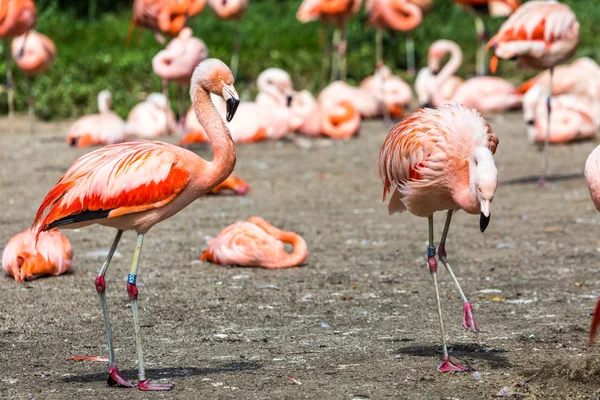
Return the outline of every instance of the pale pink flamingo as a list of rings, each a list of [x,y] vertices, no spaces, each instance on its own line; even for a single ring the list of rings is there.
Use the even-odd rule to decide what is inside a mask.
[[[478,327],[472,309],[446,259],[445,243],[453,212],[461,209],[470,214],[480,214],[480,231],[484,232],[490,221],[490,208],[497,186],[497,172],[493,156],[498,144],[498,139],[482,116],[475,110],[456,103],[449,103],[437,109],[422,109],[407,116],[391,130],[384,142],[379,154],[379,173],[384,185],[383,200],[391,193],[389,213],[408,211],[415,215],[428,218],[429,230],[429,244],[427,251],[429,269],[434,282],[443,348],[443,360],[437,371],[444,372],[470,370],[451,362],[447,349],[437,279],[437,265],[433,229],[433,214],[437,211],[447,210],[446,221],[439,245],[438,255],[454,282],[464,302],[463,317],[463,327],[478,333]]]
[[[185,27],[179,32],[178,36],[172,39],[163,50],[159,51],[152,60],[152,65],[154,73],[158,75],[163,81],[163,93],[168,101],[168,82],[173,81],[178,85],[179,95],[179,119],[183,118],[184,109],[183,100],[183,88],[189,84],[194,69],[200,62],[208,57],[208,49],[205,43],[201,39],[194,37],[191,28]]]
[[[384,115],[389,115],[395,119],[401,118],[404,114],[405,108],[411,104],[413,99],[413,95],[411,87],[401,78],[393,74],[390,68],[384,65],[379,64],[373,76],[366,77],[361,83],[360,88],[365,89],[378,99],[384,108]]]
[[[216,59],[207,59],[198,65],[192,77],[190,94],[197,117],[205,128],[215,155],[210,163],[195,154],[178,146],[160,142],[139,141],[107,146],[88,153],[77,160],[44,199],[37,213],[33,226],[37,235],[44,231],[60,227],[67,229],[99,224],[117,229],[117,233],[105,262],[96,278],[96,288],[100,299],[107,331],[109,358],[108,385],[115,386],[135,387],[132,383],[122,378],[117,370],[105,295],[106,284],[104,276],[123,232],[130,230],[137,232],[137,243],[127,286],[127,290],[131,301],[138,359],[138,388],[142,390],[170,390],[174,385],[150,384],[145,375],[137,298],[138,292],[136,284],[138,264],[144,236],[154,225],[170,217],[210,191],[229,176],[234,169],[236,158],[233,142],[226,126],[210,99],[209,92],[221,96],[227,103],[227,120],[231,120],[235,113],[239,99],[233,85],[234,80],[230,70],[224,63]]]
[[[129,113],[127,119],[125,129],[125,134],[128,138],[132,136],[144,139],[155,139],[167,135],[175,133],[178,128],[174,113],[169,109],[168,100],[164,94],[160,93],[151,93],[145,100],[135,105]],[[192,119],[197,120],[194,115]]]
[[[333,35],[333,46],[337,53],[336,57],[331,59],[331,81],[338,79],[345,81],[347,69],[346,60],[346,49],[347,45],[346,34],[346,25],[348,20],[359,12],[362,4],[362,0],[303,0],[297,12],[296,17],[300,23],[307,23],[312,21],[319,20],[326,25],[335,27]],[[326,37],[327,44],[323,47],[325,48],[322,70],[322,79],[326,73],[327,61],[331,52],[331,47]]]
[[[597,146],[592,152],[587,159],[585,166],[584,173],[587,184],[591,197],[596,209],[600,212],[600,146]],[[590,346],[594,342],[597,335],[598,327],[600,324],[600,298],[598,298],[591,324],[589,335],[589,342]]]
[[[39,277],[51,275],[56,276],[66,273],[71,269],[72,261],[72,249],[69,240],[61,233],[57,230],[46,232],[42,232],[36,240],[34,231],[28,229],[11,238],[5,248],[2,257],[2,266],[7,273],[13,276],[18,283],[22,283],[26,280],[32,280]]]
[[[33,0],[4,0],[0,2],[0,37],[3,41],[3,46],[5,59],[7,83],[6,83],[8,99],[8,114],[11,119],[14,115],[14,92],[12,72],[10,63],[9,42],[11,38],[25,34],[35,25],[37,17],[35,4]]]
[[[171,37],[177,35],[183,28],[188,18],[195,16],[203,10],[207,0],[134,0],[133,7],[133,14],[129,29],[126,42],[128,43],[135,27],[147,28],[153,31],[156,39],[160,44],[164,44],[165,40],[161,33],[166,34]]]
[[[305,241],[302,237],[295,233],[280,230],[260,217],[251,217],[247,222],[239,221],[225,228],[217,237],[210,240],[208,249],[201,255],[201,260],[206,260],[216,264],[227,265],[236,265],[250,267],[259,267],[275,269],[298,266],[304,262],[307,256],[307,246]],[[284,242],[293,245],[293,253],[287,253],[284,248]]]
[[[11,50],[13,58],[19,68],[23,71],[27,78],[29,115],[30,121],[30,132],[33,136],[35,132],[35,101],[32,89],[32,78],[47,71],[56,57],[56,47],[52,40],[34,30],[30,30],[23,35],[14,38],[11,44]]]
[[[342,81],[334,81],[320,92],[318,98],[318,104],[320,109],[324,109],[341,101],[346,101],[352,104],[354,108],[358,111],[361,117],[370,118],[381,116],[383,112],[383,108],[381,102],[365,88],[355,87],[348,84]]]
[[[110,109],[111,99],[111,93],[107,90],[103,90],[98,95],[98,105],[99,113],[87,115],[80,118],[69,128],[67,136],[67,144],[81,148],[96,145],[102,145],[119,143],[124,141],[126,125],[124,121],[115,113]]]
[[[247,194],[250,189],[249,185],[234,172],[233,171],[229,177],[228,177],[221,183],[211,190],[209,194],[218,195],[226,195],[228,194],[243,195]]]
[[[231,63],[231,67],[232,73],[236,76],[239,64],[239,58],[242,26],[241,21],[247,10],[249,2],[249,0],[208,0],[210,6],[218,17],[223,20],[230,21],[228,20],[235,21],[237,25],[236,33],[234,38]]]
[[[516,10],[500,28],[499,32],[490,39],[486,47],[495,49],[491,62],[491,69],[494,73],[499,59],[516,59],[517,67],[524,68],[543,69],[550,68],[549,88],[547,104],[548,109],[547,136],[544,146],[539,184],[544,185],[548,167],[548,151],[551,111],[552,77],[554,67],[570,58],[575,54],[579,40],[579,24],[575,15],[569,6],[553,0],[533,0],[525,3]]]
[[[479,47],[477,51],[476,71],[478,76],[487,75],[485,57],[486,53],[485,46],[488,40],[488,30],[483,15],[488,14],[493,17],[507,17],[518,8],[520,4],[520,0],[454,0],[456,4],[464,7],[474,16],[476,29],[477,38],[479,42]]]
[[[257,85],[259,92],[256,99],[256,103],[265,108],[265,112],[268,116],[266,131],[267,139],[278,140],[291,133],[291,120],[292,116],[290,106],[294,92],[293,85],[290,75],[282,69],[276,68],[268,68],[259,74],[257,78]]]
[[[594,138],[600,127],[600,101],[585,96],[569,94],[564,94],[553,97],[551,105],[552,113],[550,121],[549,138],[549,143],[566,143],[574,141]],[[523,101],[524,118],[528,128],[528,137],[531,143],[544,143],[547,130],[547,88],[537,83],[525,95]]]
[[[407,72],[410,76],[415,74],[414,42],[410,32],[421,24],[423,17],[423,12],[421,7],[410,0],[367,0],[366,7],[369,23],[375,27],[376,31],[376,65],[383,64],[382,30],[389,30],[407,32],[406,48],[407,52]]]
[[[503,112],[507,110],[520,107],[522,100],[522,96],[513,84],[501,78],[490,76],[480,76],[469,79],[457,85],[455,79],[448,84],[444,83],[452,78],[462,63],[462,52],[457,43],[447,40],[438,40],[430,46],[429,51],[428,68],[432,71],[437,73],[428,84],[431,103],[437,107],[449,101],[456,101],[468,107],[477,108],[480,113],[497,112]],[[440,70],[440,62],[447,53],[450,53],[450,60]],[[455,91],[448,96],[448,87],[453,87]]]

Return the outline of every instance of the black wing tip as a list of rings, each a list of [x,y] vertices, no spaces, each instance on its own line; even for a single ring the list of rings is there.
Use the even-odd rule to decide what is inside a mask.
[[[85,211],[67,216],[54,221],[47,225],[42,228],[42,232],[63,226],[81,222],[105,218],[107,218],[110,213],[113,209],[106,210],[100,209],[99,210]]]

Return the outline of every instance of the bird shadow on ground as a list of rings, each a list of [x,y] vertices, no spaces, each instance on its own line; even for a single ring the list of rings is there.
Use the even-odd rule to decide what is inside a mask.
[[[479,359],[485,361],[492,369],[506,368],[511,366],[505,355],[506,351],[501,349],[492,349],[488,347],[477,344],[458,344],[449,347],[449,353],[452,358],[455,357],[461,361],[465,358]],[[408,356],[429,357],[441,357],[441,346],[435,346],[411,346],[403,347],[397,350],[397,354],[403,354]]]
[[[515,178],[502,181],[499,183],[502,185],[520,184],[537,183],[539,180],[539,174],[534,176],[528,176]],[[583,178],[584,176],[582,172],[574,173],[559,175],[552,175],[545,178],[547,182],[556,182],[577,179]]]
[[[189,367],[167,368],[146,369],[147,376],[151,380],[156,379],[180,377],[199,376],[226,372],[247,371],[257,370],[262,368],[261,364],[246,362],[239,362],[226,364],[214,367]],[[107,377],[107,369],[101,373],[82,375],[70,376],[63,379],[64,382],[77,382],[81,383],[100,382],[106,381]],[[126,379],[135,380],[137,377],[137,369],[127,369],[119,372]]]

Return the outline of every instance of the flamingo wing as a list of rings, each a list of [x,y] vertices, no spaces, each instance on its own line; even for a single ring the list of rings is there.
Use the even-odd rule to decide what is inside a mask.
[[[72,165],[44,199],[36,215],[34,226],[38,235],[42,231],[66,225],[88,221],[116,217],[162,207],[174,199],[190,182],[190,174],[188,170],[178,165],[179,161],[178,155],[170,149],[168,144],[160,142],[137,141],[106,146],[82,156]],[[49,210],[44,218],[44,212]]]

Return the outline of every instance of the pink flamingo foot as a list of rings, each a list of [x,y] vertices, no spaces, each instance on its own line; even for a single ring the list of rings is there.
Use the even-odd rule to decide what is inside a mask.
[[[138,389],[144,391],[166,391],[170,390],[174,388],[174,384],[151,384],[148,380],[138,381]]]
[[[440,372],[467,372],[473,370],[470,368],[466,367],[456,364],[448,357],[447,357],[442,360],[442,363],[436,368]]]
[[[463,320],[462,325],[464,329],[469,330],[475,333],[478,333],[478,325],[475,319],[472,306],[469,302],[465,302],[463,310]]]
[[[128,381],[121,377],[118,370],[116,366],[109,366],[107,381],[108,386],[116,386],[130,388],[134,388],[135,386],[134,384]]]

